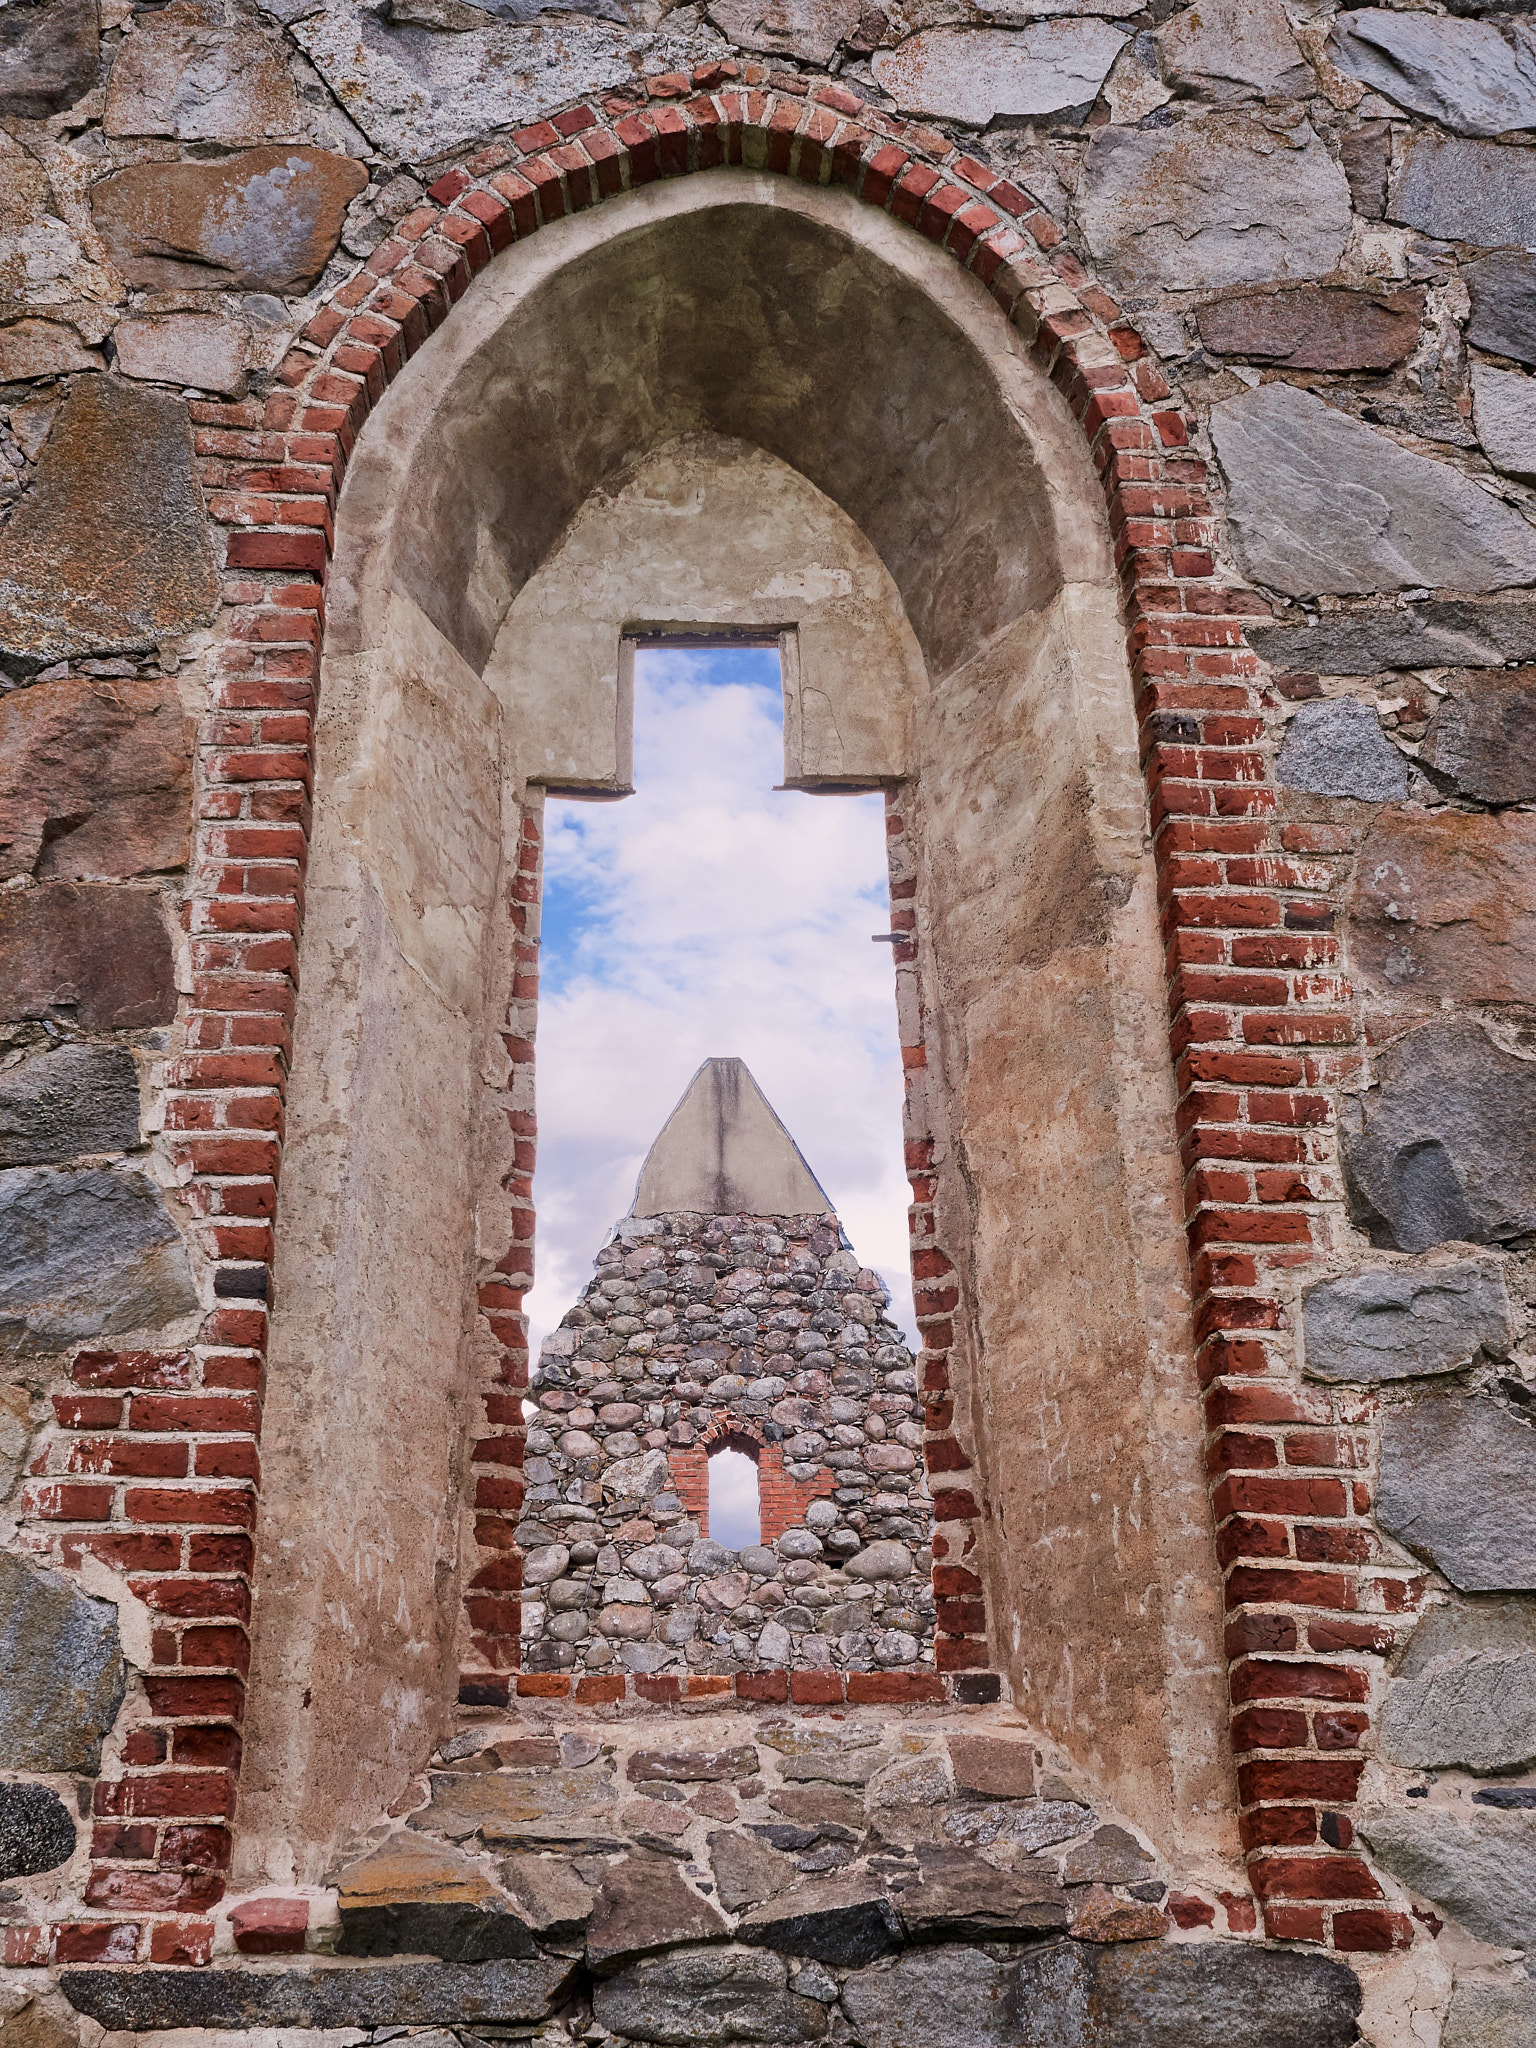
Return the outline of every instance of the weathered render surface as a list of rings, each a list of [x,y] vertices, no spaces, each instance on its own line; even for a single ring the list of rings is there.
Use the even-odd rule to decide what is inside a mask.
[[[0,2005],[2,2048],[84,2048],[113,2032],[858,2042],[865,2048],[1510,2048],[1536,2030],[1536,41],[1527,12],[1477,0],[13,0],[0,10]],[[934,1567],[915,1660],[768,1619],[650,1671],[606,1634],[566,1667],[538,1595],[588,1568],[532,1540],[543,1420],[524,1433],[524,1393],[590,1393],[597,1489],[635,1381],[527,1387],[541,791],[628,784],[624,634],[699,626],[779,639],[786,671],[786,782],[887,787],[921,1347],[911,1389],[780,1376],[830,1478],[839,1402],[908,1404],[883,1439],[921,1459],[932,1528],[891,1504],[873,1546]],[[731,1273],[845,1256],[793,1237],[813,1213],[776,1198]],[[673,1316],[702,1211],[612,1249],[661,1251]],[[746,1382],[668,1421],[755,1427]],[[847,1653],[762,1652],[769,1628]]]

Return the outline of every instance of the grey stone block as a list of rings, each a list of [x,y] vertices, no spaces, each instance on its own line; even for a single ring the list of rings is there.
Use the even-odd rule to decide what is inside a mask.
[[[900,1956],[891,1965],[865,1969],[849,1978],[844,1988],[844,2006],[863,2048],[1014,2048],[1021,2036],[1011,2001],[1011,1973],[1001,1961],[976,1948],[945,1946]]]
[[[725,1939],[728,1924],[714,1905],[689,1888],[675,1862],[666,1856],[634,1855],[613,1866],[604,1877],[587,1931],[586,1950],[588,1965],[597,1971],[610,1970],[657,1951],[687,1943]]]
[[[1475,673],[1451,677],[1449,692],[1434,714],[1420,748],[1420,762],[1457,792],[1494,805],[1536,800],[1536,670]]]
[[[1499,1051],[1475,1024],[1424,1024],[1400,1040],[1382,1060],[1375,1088],[1343,1105],[1341,1152],[1351,1214],[1376,1244],[1400,1251],[1423,1251],[1452,1240],[1488,1245],[1519,1243],[1536,1232],[1536,1064]]]
[[[0,1171],[0,1346],[8,1342],[19,1355],[55,1349],[77,1338],[160,1327],[198,1307],[185,1246],[153,1184],[144,1175],[96,1168],[33,1167]]]
[[[1464,135],[1492,136],[1536,126],[1536,53],[1527,42],[1505,36],[1489,23],[1370,8],[1339,15],[1330,53],[1338,68],[1410,111],[1425,115]]]
[[[1536,656],[1536,602],[1498,598],[1486,600],[1432,600],[1330,614],[1307,624],[1256,625],[1248,629],[1249,643],[1262,659],[1280,669],[1343,676],[1367,675],[1384,670],[1408,670],[1450,666],[1491,667]]]
[[[1393,1045],[1382,1060],[1376,1088],[1344,1104],[1341,1152],[1351,1215],[1379,1245],[1409,1252],[1422,1252],[1441,1242],[1517,1243],[1536,1233],[1536,1064],[1499,1051],[1476,1024],[1462,1022],[1423,1025]]]
[[[1212,435],[1229,488],[1229,519],[1237,557],[1252,580],[1290,595],[1341,594],[1439,585],[1465,591],[1493,590],[1536,581],[1536,530],[1454,468],[1402,447],[1305,390],[1275,382],[1218,405],[1211,414]]]
[[[1491,1398],[1450,1393],[1391,1408],[1383,1418],[1377,1515],[1381,1529],[1436,1566],[1459,1590],[1470,1592],[1536,1590],[1536,1431],[1519,1422]]]
[[[1377,1382],[1444,1373],[1465,1366],[1482,1350],[1496,1357],[1506,1356],[1513,1336],[1509,1299],[1501,1272],[1485,1265],[1463,1262],[1423,1267],[1393,1266],[1318,1283],[1302,1293],[1306,1373],[1325,1381]]]
[[[1471,367],[1475,424],[1480,442],[1491,464],[1503,473],[1527,481],[1536,480],[1536,379],[1474,361]]]
[[[1484,249],[1527,246],[1536,240],[1536,164],[1528,150],[1502,147],[1495,142],[1444,136],[1428,129],[1408,136],[1398,167],[1389,182],[1387,218],[1445,240],[1463,241]]]
[[[1471,1807],[1464,1812],[1417,1802],[1360,1812],[1356,1824],[1382,1866],[1405,1885],[1429,1900],[1479,1939],[1502,1946],[1526,1949],[1536,1946],[1536,1818],[1526,1813]]]
[[[877,82],[902,111],[952,119],[982,127],[998,116],[1035,116],[1091,106],[1127,36],[1099,19],[1039,21],[1025,28],[930,28],[907,38],[893,51],[876,51],[871,67]]]
[[[1236,284],[1320,278],[1334,269],[1345,246],[1351,216],[1345,174],[1307,122],[1278,134],[1243,112],[1211,112],[1163,128],[1102,127],[1094,135],[1077,201],[1087,248],[1122,291],[1213,289]]]
[[[1390,1761],[1416,1770],[1458,1766],[1478,1773],[1522,1769],[1536,1759],[1536,1605],[1520,1601],[1460,1603],[1431,1610],[1415,1629],[1401,1669],[1389,1687],[1380,1725],[1380,1751]]]
[[[0,1074],[0,1167],[57,1163],[85,1153],[120,1152],[139,1144],[139,1094],[135,1065],[129,1053],[113,1046],[65,1045]]]
[[[49,1787],[24,1783],[0,1784],[0,1880],[51,1871],[70,1859],[77,1843],[75,1820],[59,1796]]]
[[[1407,763],[1383,733],[1374,709],[1350,697],[1303,705],[1286,727],[1277,762],[1277,780],[1302,792],[1380,801],[1400,800],[1407,795]]]
[[[1525,1982],[1517,1984],[1462,1983],[1455,1987],[1441,2036],[1439,2048],[1536,2048],[1536,1984]]]
[[[114,2031],[147,2032],[171,2029],[321,2028],[502,2024],[542,2019],[566,1989],[576,1969],[571,1959],[555,1956],[524,1960],[495,1960],[478,1964],[416,1963],[376,1966],[322,1966],[257,1975],[248,1965],[200,1970],[151,1968],[133,1975],[110,1969],[64,1971],[59,1986],[75,2009]]]
[[[614,0],[593,0],[580,17],[551,17],[537,0],[509,0],[495,11],[544,17],[535,21],[498,22],[469,33],[443,35],[427,30],[392,31],[381,15],[354,7],[351,0],[325,0],[291,24],[294,37],[374,147],[393,158],[418,162],[444,155],[492,129],[535,121],[553,106],[626,85],[634,76],[681,69],[729,54],[730,47],[715,31],[703,28],[692,10],[681,10],[663,33],[631,26]],[[812,48],[823,11],[795,0],[796,40]]]
[[[882,1884],[865,1871],[850,1877],[813,1878],[742,1914],[737,1930],[741,1940],[838,1967],[857,1967],[901,1945],[901,1924]]]
[[[1536,255],[1524,250],[1497,250],[1462,267],[1461,275],[1469,290],[1471,305],[1465,333],[1469,343],[1488,352],[1536,365]]]
[[[1363,2003],[1359,1983],[1350,1968],[1330,1958],[1259,1949],[1246,1944],[1057,1943],[1006,1963],[973,1948],[944,1948],[911,1954],[858,1973],[845,1986],[844,2002],[864,2048],[970,2048],[973,2043],[1009,2048],[1250,2048],[1344,2048],[1358,2039],[1356,2020]]]
[[[34,1771],[93,1771],[99,1768],[102,1738],[113,1724],[124,1693],[125,1669],[120,1649],[116,1609],[111,1604],[83,1597],[65,1575],[38,1569],[14,1556],[0,1555],[0,1769]]]
[[[1277,0],[1204,0],[1201,5],[1174,15],[1156,36],[1157,67],[1166,86],[1208,103],[1231,106],[1256,97],[1305,99],[1316,87]]]
[[[829,2024],[824,2004],[788,1990],[788,1966],[777,1956],[735,1947],[667,1957],[651,1961],[597,1984],[593,1994],[593,2016],[604,2027],[635,2040],[666,2044],[730,2042],[799,2043],[823,2039]]]
[[[895,1900],[906,1935],[911,1941],[956,1943],[1005,1941],[1066,1931],[1069,1916],[1066,1900],[1049,1867],[1024,1863],[1005,1873],[972,1852],[922,1842],[917,1846],[918,1882],[905,1884]]]
[[[1055,1950],[1025,1958],[1018,1967],[1016,1999],[1021,2018],[1016,2048],[1197,2048],[1343,2048],[1357,2039],[1356,2020],[1363,2002],[1358,1978],[1344,1963],[1325,1957],[1263,1950],[1246,1944],[1129,1943]]]
[[[72,106],[95,83],[100,60],[100,26],[97,0],[23,0],[0,13],[0,114],[38,120]]]

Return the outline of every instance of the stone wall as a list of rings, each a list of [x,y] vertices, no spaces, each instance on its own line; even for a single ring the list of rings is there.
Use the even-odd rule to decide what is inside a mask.
[[[675,1215],[631,1217],[598,1256],[594,1280],[543,1348],[532,1382],[539,1415],[525,1437],[523,1660],[527,1669],[906,1671],[933,1667],[934,1597],[923,1566],[931,1555],[932,1513],[918,1470],[924,1435],[911,1354],[887,1316],[884,1286],[844,1245],[837,1218]],[[760,1543],[736,1550],[710,1537],[707,1457],[730,1446],[759,1465]]]
[[[1330,1940],[1359,1959],[1368,2040],[1472,2042],[1532,2021],[1523,1973],[1532,1804],[1529,1245],[1536,1232],[1529,817],[1536,798],[1536,547],[1531,514],[1536,212],[1532,28],[1519,12],[1206,3],[1130,13],[799,5],[767,17],[733,4],[541,16],[498,5],[15,0],[0,17],[0,709],[0,1330],[10,1552],[0,1590],[15,1693],[0,1757],[13,1785],[0,1820],[19,1897],[2,1937],[7,1965],[196,1963],[210,1955],[228,1869],[249,1627],[259,1397],[306,845],[323,573],[337,480],[371,403],[502,242],[643,179],[722,159],[843,184],[946,247],[1003,301],[1084,421],[1113,502],[1160,865],[1208,1463],[1226,1609],[1243,1844],[1270,1942]],[[933,1124],[912,1137],[928,1419],[947,1431],[954,1266],[933,1243]],[[515,1357],[527,1256],[482,1281],[481,1307]],[[27,1974],[7,2029],[47,2036],[51,1979]],[[499,1450],[476,1480],[489,1516],[520,1513]],[[1156,1953],[1209,1952],[1215,1908]],[[1128,1971],[1145,2039],[1164,1992]],[[883,2044],[882,2022],[843,1994],[842,2023]],[[1002,1982],[997,1957],[952,1966],[968,1984]],[[758,1990],[791,1996],[761,1957],[741,1966]],[[233,2024],[288,2024],[255,2004]]]

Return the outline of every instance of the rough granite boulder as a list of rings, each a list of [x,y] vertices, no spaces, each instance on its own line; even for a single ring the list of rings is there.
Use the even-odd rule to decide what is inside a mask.
[[[32,888],[0,890],[0,1022],[48,1017],[83,1030],[141,1029],[171,1021],[176,1007],[173,957],[157,891],[139,888],[78,886],[61,882]]]
[[[1066,1932],[1068,1904],[1050,1869],[1024,1864],[1004,1873],[971,1851],[921,1842],[916,1848],[918,1879],[904,1884],[894,1899],[907,1939],[921,1943],[1010,1941]]]
[[[1496,1984],[1469,1981],[1456,1984],[1440,2038],[1440,2048],[1536,2048],[1536,1985],[1531,1982]]]
[[[641,1854],[629,1856],[607,1870],[599,1887],[597,1904],[587,1930],[586,1953],[589,1967],[598,1972],[612,1971],[643,1956],[686,1943],[726,1939],[728,1925],[713,1903],[691,1890],[671,1857]]]
[[[1463,1261],[1419,1266],[1390,1266],[1323,1281],[1304,1290],[1302,1297],[1306,1371],[1309,1377],[1329,1382],[1376,1383],[1458,1371],[1484,1353],[1497,1358],[1507,1356],[1514,1334],[1510,1303],[1502,1272],[1489,1266]]]
[[[1026,1956],[1018,1968],[1015,1995],[1020,2019],[1009,2048],[1155,2048],[1344,2048],[1358,2039],[1356,2022],[1363,2002],[1359,1981],[1344,1963],[1331,1957],[1260,1949],[1249,1944],[1176,1945],[1159,1942],[1086,1948],[1071,1944]]]
[[[186,408],[176,397],[100,377],[77,380],[43,447],[33,484],[0,535],[0,665],[22,674],[69,656],[150,649],[209,621],[218,597],[218,577],[192,465],[192,447]],[[152,521],[143,516],[147,502],[156,508]]]
[[[97,0],[13,0],[0,14],[0,116],[39,120],[73,106],[96,82],[100,58],[100,26]]]
[[[1258,97],[1305,99],[1315,91],[1315,76],[1293,37],[1279,0],[1201,0],[1201,4],[1174,15],[1155,36],[1161,77],[1177,94],[1220,106],[1235,106]]]
[[[185,1246],[156,1187],[144,1174],[97,1167],[79,1169],[43,1166],[0,1171],[0,1349],[20,1357],[59,1349],[75,1339],[161,1328],[199,1306]]]
[[[1536,529],[1452,467],[1400,446],[1309,392],[1274,382],[1213,407],[1212,434],[1229,489],[1228,510],[1234,546],[1245,572],[1256,582],[1294,596],[1392,590],[1416,586],[1445,586],[1467,592],[1536,582]]]
[[[857,1967],[901,1945],[901,1923],[883,1884],[873,1874],[861,1872],[848,1876],[813,1877],[742,1914],[737,1930],[742,1940],[838,1967]]]
[[[891,1963],[861,1970],[846,1981],[843,2004],[863,2048],[1014,2048],[1021,2038],[1010,1969],[1000,1960],[977,1948],[947,1946],[904,1953]]]
[[[123,1697],[126,1673],[119,1641],[117,1610],[109,1603],[84,1597],[66,1575],[37,1568],[15,1556],[0,1553],[0,1719],[0,1769],[32,1772],[97,1771],[103,1738],[113,1724]]]
[[[1475,1022],[1429,1023],[1405,1035],[1382,1057],[1377,1085],[1361,1097],[1345,1099],[1341,1121],[1341,1152],[1351,1216],[1382,1247],[1417,1253],[1444,1242],[1514,1243],[1536,1235],[1536,1064],[1499,1050]]]
[[[1196,318],[1201,340],[1208,351],[1294,369],[1387,369],[1406,359],[1418,343],[1425,296],[1422,287],[1389,292],[1297,288],[1261,293],[1245,293],[1201,306]]]
[[[1461,1768],[1480,1773],[1528,1769],[1536,1758],[1536,1607],[1527,1601],[1459,1603],[1431,1609],[1414,1630],[1402,1666],[1390,1685],[1380,1720],[1380,1753],[1390,1762],[1412,1769]]]
[[[238,144],[293,137],[301,126],[300,102],[279,45],[255,29],[156,24],[154,15],[146,15],[123,45],[112,67],[105,105],[104,132],[111,137],[164,136],[180,140]]]
[[[1093,137],[1076,203],[1087,248],[1110,279],[1124,292],[1212,289],[1238,284],[1320,278],[1333,270],[1343,253],[1350,224],[1349,189],[1344,173],[1308,122],[1277,132],[1242,112],[1197,114],[1171,127],[1099,128]]]
[[[789,1969],[781,1957],[755,1950],[730,1947],[659,1958],[597,1983],[593,1992],[593,2015],[600,2025],[634,2040],[665,2044],[752,2042],[790,2044],[822,2040],[829,2029],[825,2005],[788,1989]]]
[[[0,1168],[60,1163],[80,1155],[120,1152],[136,1147],[141,1139],[138,1076],[132,1057],[120,1047],[71,1044],[40,1054],[0,1074]]]
[[[242,322],[214,313],[170,312],[156,315],[132,316],[119,321],[113,336],[120,374],[143,381],[155,381],[238,396],[245,390],[249,332]]]
[[[215,161],[133,166],[102,180],[90,191],[94,219],[118,269],[131,285],[157,287],[235,287],[255,292],[298,293],[314,283],[337,245],[347,207],[368,182],[365,168],[342,155],[309,146],[257,147]]]
[[[996,117],[1035,117],[1093,104],[1112,63],[1127,39],[1124,32],[1092,19],[1038,22],[1024,29],[933,28],[908,38],[891,51],[876,51],[871,67],[878,83],[902,110],[984,127]]]
[[[854,34],[863,11],[863,0],[709,0],[706,12],[711,23],[740,48],[766,55],[789,56],[820,67],[830,63],[841,43]]]
[[[0,1783],[0,1879],[6,1880],[50,1871],[67,1862],[74,1852],[77,1840],[76,1822],[56,1792],[49,1787],[24,1783]]]
[[[1443,239],[1461,241],[1483,249],[1527,246],[1536,241],[1536,158],[1530,150],[1504,147],[1495,142],[1444,136],[1430,129],[1409,134],[1388,187],[1387,218]]]
[[[1351,697],[1301,705],[1286,727],[1277,760],[1276,775],[1282,785],[1305,793],[1386,802],[1407,795],[1408,779],[1406,759],[1385,736],[1374,708]]]
[[[1506,599],[1435,599],[1333,612],[1302,623],[1255,624],[1246,630],[1251,648],[1276,668],[1342,676],[1363,676],[1386,670],[1490,666],[1536,657],[1536,603],[1516,597]]]
[[[45,881],[117,880],[184,867],[190,849],[193,731],[172,678],[66,676],[0,695],[0,880],[30,873]]]
[[[354,122],[380,152],[416,163],[442,156],[490,130],[512,128],[543,118],[549,109],[609,90],[631,87],[637,77],[689,68],[730,54],[720,35],[701,26],[693,9],[679,9],[660,31],[629,24],[630,9],[616,0],[592,0],[578,16],[548,12],[526,23],[493,22],[469,33],[444,34],[421,26],[394,28],[372,9],[360,9],[349,0],[322,0],[291,23],[295,38]],[[824,62],[824,39],[804,32],[820,23],[816,0],[789,0],[780,9],[752,0],[764,21],[797,28],[807,61]],[[801,54],[786,35],[782,54]]]
[[[1471,305],[1465,332],[1468,343],[1491,353],[1536,365],[1536,255],[1524,250],[1503,249],[1478,258],[1462,267],[1460,275],[1469,290]]]
[[[1488,1396],[1448,1392],[1387,1409],[1382,1422],[1377,1518],[1383,1530],[1432,1564],[1462,1592],[1536,1591],[1536,1431]]]
[[[1501,34],[1495,24],[1377,8],[1339,14],[1328,53],[1341,71],[1391,99],[1407,111],[1424,115],[1465,136],[1495,136],[1536,126],[1536,47],[1527,39]]]
[[[1492,805],[1536,801],[1536,670],[1459,674],[1447,678],[1448,690],[1431,720],[1418,754],[1421,763],[1455,792]]]
[[[1388,1807],[1360,1810],[1355,1823],[1381,1865],[1407,1887],[1429,1900],[1478,1939],[1503,1947],[1526,1949],[1536,1946],[1536,1822],[1531,1814],[1478,1807],[1459,1809],[1404,1802]]]
[[[1514,371],[1501,370],[1479,361],[1471,365],[1476,430],[1486,456],[1496,469],[1526,482],[1536,480],[1536,380]]]
[[[1536,1001],[1536,816],[1516,810],[1491,814],[1403,807],[1385,810],[1375,817],[1362,843],[1347,907],[1351,957],[1357,971],[1377,988],[1466,1001],[1498,1003]]]

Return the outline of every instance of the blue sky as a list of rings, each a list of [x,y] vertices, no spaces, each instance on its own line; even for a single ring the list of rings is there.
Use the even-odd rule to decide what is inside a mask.
[[[891,1286],[899,1321],[912,1332],[901,1136],[901,1073],[890,948],[869,941],[888,927],[882,799],[876,794],[828,798],[773,790],[782,777],[782,705],[777,652],[771,649],[643,650],[636,661],[635,794],[619,803],[547,805],[538,1056],[538,1284],[529,1303],[535,1341],[557,1322],[588,1279],[594,1254],[630,1203],[643,1155],[700,1062],[711,1055],[744,1058],[831,1196],[858,1252]]]

